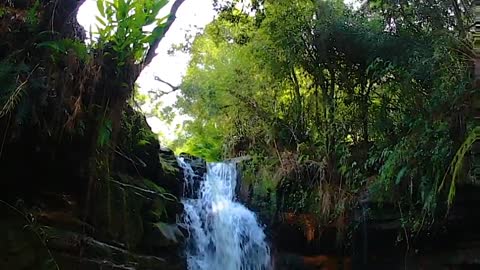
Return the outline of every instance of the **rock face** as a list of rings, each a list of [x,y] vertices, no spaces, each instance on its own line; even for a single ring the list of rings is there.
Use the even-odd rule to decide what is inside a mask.
[[[183,248],[184,230],[175,223],[183,211],[183,205],[177,200],[183,195],[183,174],[172,151],[160,148],[157,140],[142,115],[130,109],[125,112],[119,141],[118,150],[114,159],[114,166],[107,179],[97,179],[89,191],[65,189],[51,185],[40,185],[34,192],[26,185],[24,194],[19,186],[12,190],[11,196],[4,195],[1,199],[0,212],[2,219],[0,223],[0,269],[54,269],[85,270],[116,269],[121,270],[134,269],[138,270],[167,269],[178,270],[185,269],[185,262],[181,255]],[[9,169],[2,166],[1,170],[14,179],[19,174],[11,170],[20,167],[16,166]],[[64,182],[82,178],[81,172],[70,170],[71,178],[64,178]],[[59,169],[68,165],[71,159],[58,160]],[[38,170],[37,179],[48,182]],[[50,172],[44,172],[57,177],[64,175]],[[21,165],[28,168],[32,165],[26,162]],[[24,152],[27,156],[32,153]]]
[[[123,63],[119,62],[118,54],[107,43],[99,49],[84,47],[84,32],[76,22],[76,10],[84,0],[9,0],[0,2],[0,167],[2,187],[0,193],[0,269],[16,270],[25,269],[73,269],[90,270],[121,269],[178,270],[186,268],[181,254],[185,230],[175,223],[184,210],[179,200],[183,193],[183,174],[172,151],[161,149],[156,135],[150,129],[143,115],[128,105],[140,67],[130,59]]]
[[[403,228],[402,218],[396,205],[386,203],[380,204],[373,202],[367,195],[363,196],[358,205],[342,218],[326,224],[319,221],[319,215],[309,212],[276,210],[274,214],[269,210],[271,204],[275,204],[274,200],[263,204],[263,197],[255,193],[255,189],[250,182],[239,182],[237,196],[249,207],[259,213],[271,213],[267,215],[258,215],[267,226],[266,230],[272,250],[272,256],[277,270],[285,270],[290,269],[303,270],[324,269],[322,270],[353,269],[383,270],[388,269],[396,270],[407,269],[429,270],[446,269],[480,269],[480,231],[480,212],[476,210],[479,203],[480,188],[475,184],[458,186],[455,204],[446,217],[436,221],[434,226],[426,225],[419,233],[413,233],[411,228]]]

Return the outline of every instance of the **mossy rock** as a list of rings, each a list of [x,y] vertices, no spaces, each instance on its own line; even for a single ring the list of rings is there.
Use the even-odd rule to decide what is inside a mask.
[[[91,221],[94,227],[97,228],[97,233],[100,234],[100,239],[112,239],[121,242],[129,249],[135,249],[141,241],[143,234],[143,210],[146,205],[150,203],[149,199],[133,191],[120,186],[114,182],[104,181],[97,184],[91,205],[92,205]]]
[[[118,152],[114,162],[114,171],[126,173],[130,175],[139,175],[145,178],[154,179],[157,177],[160,164],[158,153],[160,146],[157,135],[151,131],[144,115],[128,106],[125,110],[123,114],[118,144],[121,150],[121,154]]]
[[[173,151],[169,149],[161,147],[156,134],[152,132],[148,124],[144,115],[127,106],[123,114],[121,130],[119,136],[119,147],[122,151],[117,153],[114,162],[114,171],[116,172],[149,179],[156,184],[165,188],[171,193],[177,197],[183,195],[183,172],[179,166],[175,155]]]
[[[129,248],[133,249],[137,247],[140,243],[142,239],[144,232],[144,226],[143,217],[144,215],[142,211],[145,204],[145,197],[142,196],[134,192],[130,191],[126,193],[126,217],[124,225],[124,241]]]

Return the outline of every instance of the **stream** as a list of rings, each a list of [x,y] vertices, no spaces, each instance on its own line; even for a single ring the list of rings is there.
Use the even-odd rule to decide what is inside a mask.
[[[189,270],[267,270],[271,269],[270,251],[265,239],[265,235],[262,228],[258,223],[254,213],[235,200],[235,190],[237,173],[235,163],[207,163],[207,171],[194,198],[186,198],[182,200],[185,210],[185,222],[189,232],[185,251]],[[195,177],[194,171],[184,159],[179,158],[179,162],[184,171],[186,186],[193,186]]]

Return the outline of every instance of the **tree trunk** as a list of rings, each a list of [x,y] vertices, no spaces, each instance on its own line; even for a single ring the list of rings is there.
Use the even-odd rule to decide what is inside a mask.
[[[475,20],[475,32],[473,36],[474,38],[474,51],[475,55],[474,62],[474,87],[477,91],[474,92],[472,99],[472,110],[474,121],[476,126],[480,126],[480,96],[478,92],[480,88],[480,0],[475,0],[473,5]],[[480,168],[480,142],[476,141],[472,147],[472,156],[474,157],[472,167],[472,172],[479,171],[474,168]],[[476,180],[480,179],[480,175],[473,175]]]

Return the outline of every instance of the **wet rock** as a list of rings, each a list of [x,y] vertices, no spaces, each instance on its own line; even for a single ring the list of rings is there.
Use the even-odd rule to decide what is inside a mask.
[[[180,153],[179,157],[183,158],[186,163],[190,165],[193,171],[193,175],[187,175],[184,177],[192,177],[184,184],[185,188],[184,193],[184,197],[196,199],[198,196],[198,192],[200,188],[201,183],[204,179],[207,172],[207,164],[205,160],[201,158],[190,155],[185,153]]]
[[[237,175],[237,184],[235,188],[235,193],[237,198],[241,203],[246,205],[250,207],[252,206],[253,192],[253,183],[244,180],[243,176],[243,172],[248,165],[248,160],[249,162],[250,157],[246,156],[247,157],[234,159],[235,165],[236,163]]]
[[[190,164],[193,170],[196,175],[202,176],[207,173],[207,168],[206,161],[203,159],[199,157],[194,156],[186,153],[182,153],[178,156],[184,159],[188,164]]]
[[[168,263],[164,258],[153,256],[140,255],[110,244],[102,242],[86,236],[66,231],[60,231],[53,228],[45,228],[47,235],[47,244],[50,249],[55,252],[55,258],[63,262],[62,265],[83,265],[91,268],[65,268],[68,269],[133,269],[137,270],[142,269],[168,269]],[[82,256],[76,255],[77,254],[82,254]]]
[[[166,248],[175,249],[180,252],[180,250],[182,247],[181,243],[183,243],[185,239],[185,235],[180,229],[179,225],[160,222],[155,223],[150,223],[145,233],[145,238],[144,243],[149,246],[154,254],[158,252],[154,252],[156,250],[160,252]]]
[[[86,270],[84,269],[91,270],[138,270],[135,265],[121,265],[115,264],[107,260],[96,260],[83,258],[66,254],[54,254],[58,264],[61,265],[67,269],[72,270]]]

